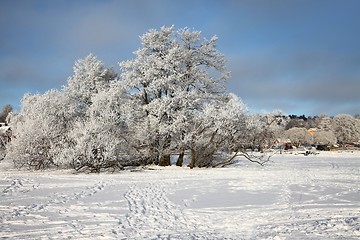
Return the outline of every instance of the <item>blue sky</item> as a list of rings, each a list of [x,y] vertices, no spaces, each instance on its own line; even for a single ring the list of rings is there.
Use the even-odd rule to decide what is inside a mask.
[[[112,66],[119,72],[118,62],[134,58],[133,52],[140,47],[139,37],[149,29],[174,25],[176,29],[186,27],[202,31],[204,37],[219,36],[218,48],[225,56],[232,75],[228,82],[228,90],[240,96],[253,112],[269,112],[280,108],[285,114],[310,115],[318,115],[322,114],[335,115],[341,113],[360,114],[360,1],[354,0],[219,0],[167,0],[131,0],[127,1],[63,0],[44,1],[32,0],[0,0],[0,108],[9,102],[14,108],[19,109],[21,97],[26,93],[43,93],[52,88],[60,89],[72,74],[74,62],[78,59],[93,53],[108,66]]]

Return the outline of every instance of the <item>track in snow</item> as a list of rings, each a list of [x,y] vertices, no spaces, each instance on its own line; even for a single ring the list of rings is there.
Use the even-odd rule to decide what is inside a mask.
[[[164,239],[290,239],[360,239],[360,159],[358,154],[344,156],[338,154],[328,157],[277,156],[273,163],[266,167],[262,167],[244,162],[229,168],[215,169],[159,168],[155,171],[123,172],[116,174],[81,174],[75,175],[68,172],[21,172],[0,170],[0,239]]]
[[[181,206],[175,204],[168,199],[167,194],[169,194],[171,185],[162,183],[148,183],[143,185],[135,184],[131,185],[125,195],[129,208],[129,212],[124,220],[120,222],[123,234],[129,239],[224,239],[224,235],[217,232],[210,226],[205,225],[201,218],[196,218],[196,216],[185,212],[185,209]]]

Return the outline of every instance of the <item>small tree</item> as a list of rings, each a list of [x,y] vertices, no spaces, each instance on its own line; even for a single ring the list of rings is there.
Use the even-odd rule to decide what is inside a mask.
[[[266,149],[271,147],[276,139],[283,135],[285,127],[288,123],[288,119],[279,111],[273,111],[275,112],[262,115],[258,114],[253,114],[248,117],[247,132],[246,137],[242,139],[244,143],[243,148],[259,149],[262,153]]]
[[[321,117],[320,115],[316,121],[317,123],[315,127],[321,130],[328,131],[333,131],[332,118],[328,117],[330,116],[325,115],[321,115]]]
[[[322,130],[317,130],[313,136],[314,138],[314,142],[319,144],[321,145],[325,145],[332,146],[336,144],[337,142],[336,136],[335,135],[332,131]]]
[[[0,123],[6,123],[6,120],[9,114],[12,110],[12,106],[10,104],[6,104],[8,105],[3,106],[2,110],[0,114]]]
[[[222,100],[224,101],[217,104],[209,104],[205,106],[203,114],[198,116],[192,125],[186,133],[186,139],[188,139],[188,146],[191,151],[191,156],[190,167],[204,167],[215,166],[219,161],[223,161],[225,159],[217,159],[214,155],[220,151],[228,153],[232,151],[238,151],[237,139],[245,136],[246,132],[246,108],[242,101],[234,94],[231,94]]]
[[[357,118],[356,120],[353,116],[346,114],[339,114],[334,117],[333,120],[332,124],[334,133],[337,139],[338,143],[343,145],[347,143],[350,143],[359,141],[360,137],[360,128],[359,130],[358,125]]]
[[[298,147],[312,142],[312,138],[306,128],[299,128],[295,127],[285,131],[284,136],[285,134],[285,138],[287,138],[291,140],[292,144]]]

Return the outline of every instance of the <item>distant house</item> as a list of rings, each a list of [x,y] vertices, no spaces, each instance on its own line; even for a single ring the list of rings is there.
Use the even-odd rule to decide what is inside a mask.
[[[293,147],[292,143],[290,139],[285,139],[277,138],[279,139],[275,139],[273,142],[274,147],[277,148],[285,150],[293,149]]]

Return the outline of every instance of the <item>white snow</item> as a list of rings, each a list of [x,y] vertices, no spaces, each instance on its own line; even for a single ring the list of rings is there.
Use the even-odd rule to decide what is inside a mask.
[[[235,165],[220,169],[193,169],[173,167],[162,168],[158,167],[139,171],[124,171],[119,173],[83,174],[73,174],[70,170],[42,171],[20,171],[9,168],[9,163],[0,162],[0,239],[360,239],[360,152],[323,152],[318,155],[308,156],[284,154],[274,156],[269,164],[263,167],[241,160]]]

